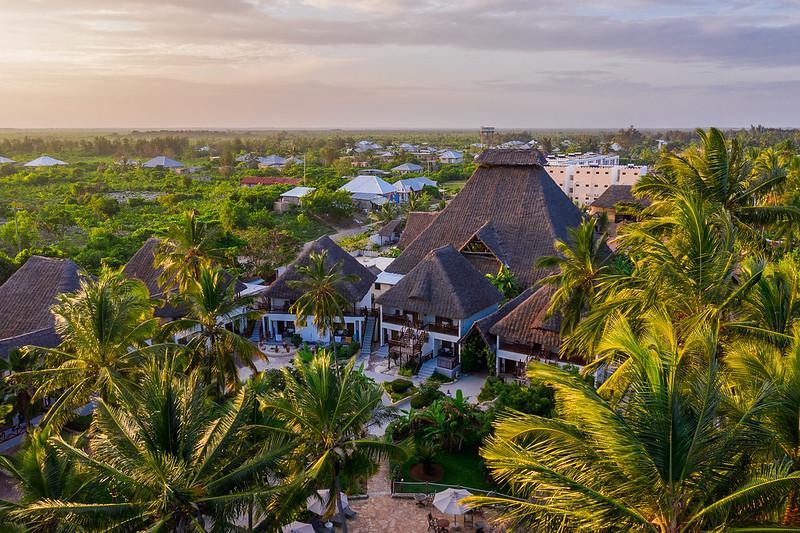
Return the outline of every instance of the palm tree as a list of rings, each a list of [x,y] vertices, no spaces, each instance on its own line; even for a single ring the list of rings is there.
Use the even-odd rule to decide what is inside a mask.
[[[97,394],[107,401],[129,392],[133,378],[146,360],[164,346],[146,344],[157,329],[158,319],[152,317],[153,312],[146,286],[139,281],[126,279],[119,271],[104,269],[97,279],[83,278],[78,292],[60,295],[53,311],[62,343],[56,348],[25,347],[26,353],[43,357],[42,368],[14,373],[6,379],[16,382],[32,382],[37,388],[32,399],[37,400],[60,392],[59,397],[46,414],[42,422],[60,424],[72,416],[74,410],[85,405]]]
[[[390,203],[386,203],[378,210],[374,211],[370,211],[369,215],[371,219],[372,219],[381,226],[385,225],[394,220],[397,216],[397,211],[394,205]]]
[[[551,316],[557,312],[562,314],[561,331],[562,336],[571,333],[580,320],[582,315],[592,304],[596,294],[596,286],[600,277],[610,269],[611,252],[607,244],[608,235],[604,232],[599,234],[595,231],[597,222],[595,218],[588,218],[580,226],[568,229],[569,237],[567,241],[556,240],[555,245],[556,255],[540,257],[535,268],[558,271],[540,280],[542,284],[556,285],[556,289],[547,312]]]
[[[724,209],[739,232],[741,241],[753,251],[768,252],[771,248],[766,242],[767,230],[775,230],[786,224],[796,225],[800,220],[800,208],[789,205],[777,205],[769,200],[784,189],[788,174],[770,163],[772,155],[768,153],[757,159],[755,165],[735,138],[728,141],[720,130],[712,128],[707,131],[697,130],[701,146],[688,149],[681,154],[664,153],[656,168],[656,172],[643,176],[634,189],[636,193],[653,198],[655,202],[650,211],[657,212],[662,205],[670,203],[673,199],[689,191],[695,192],[705,201]]]
[[[737,392],[737,400],[742,403],[747,403],[760,396],[767,396],[766,407],[760,419],[767,429],[770,439],[778,453],[786,458],[789,462],[791,472],[800,472],[800,388],[800,329],[794,329],[789,345],[779,346],[760,340],[754,340],[733,344],[723,360],[732,375],[732,389]],[[800,492],[795,489],[788,496],[782,523],[786,526],[800,526]]]
[[[369,438],[367,434],[370,425],[379,422],[390,414],[382,403],[382,389],[354,368],[355,360],[351,360],[340,372],[332,354],[321,349],[308,365],[297,365],[296,374],[284,368],[285,390],[261,398],[262,410],[282,422],[285,431],[295,439],[292,454],[288,461],[295,470],[295,475],[304,480],[310,492],[327,487],[330,495],[326,517],[338,513],[345,533],[347,526],[340,496],[343,475],[368,475],[374,471],[374,462],[384,457],[405,457],[403,448],[384,441]],[[357,464],[362,470],[355,472]]]
[[[496,275],[486,274],[486,277],[503,295],[506,302],[513,299],[520,294],[521,291],[518,283],[515,277],[506,264],[502,264]]]
[[[473,505],[497,504],[503,507],[502,519],[539,531],[616,531],[674,533],[729,530],[733,526],[769,522],[790,491],[800,487],[800,474],[772,461],[757,461],[758,453],[770,435],[758,421],[766,406],[760,397],[739,405],[740,409],[729,411],[730,391],[717,362],[718,330],[704,324],[681,338],[664,312],[649,316],[644,332],[637,336],[626,319],[614,321],[602,349],[622,353],[628,362],[616,372],[624,375],[628,392],[615,404],[605,400],[581,378],[549,365],[536,363],[529,367],[529,378],[547,383],[555,389],[557,418],[551,419],[511,412],[501,416],[481,453],[497,481],[508,484],[518,498],[494,497],[469,498]]]
[[[276,466],[286,450],[274,440],[265,440],[257,448],[248,444],[246,426],[254,396],[245,386],[231,402],[219,406],[212,404],[196,374],[186,377],[174,373],[167,363],[161,368],[155,365],[145,369],[138,393],[121,398],[118,409],[99,399],[94,413],[89,447],[90,453],[59,438],[50,440],[63,457],[78,462],[99,490],[114,497],[113,501],[88,502],[76,501],[67,495],[43,497],[12,512],[12,516],[25,523],[35,525],[56,521],[89,530],[203,532],[212,520],[215,532],[230,530],[252,501],[268,502],[278,491],[274,486]]]
[[[218,236],[218,229],[199,220],[197,211],[191,210],[184,213],[178,223],[169,228],[156,249],[154,256],[154,264],[162,269],[158,282],[165,287],[174,284],[182,291],[187,289],[190,285],[192,280],[198,276],[201,267],[221,262],[225,259],[221,249],[216,248]]]
[[[186,348],[189,359],[188,365],[190,369],[200,368],[206,386],[216,383],[219,393],[223,395],[237,389],[240,385],[238,370],[241,363],[256,373],[257,369],[254,363],[255,358],[267,359],[265,355],[245,337],[227,328],[225,321],[220,319],[230,318],[255,320],[261,317],[259,312],[245,310],[253,299],[236,295],[236,280],[227,275],[223,269],[200,265],[196,279],[192,279],[180,298],[187,311],[185,318],[169,323],[165,328],[166,332],[192,331],[191,336]]]
[[[2,518],[10,523],[14,521],[11,516],[12,512],[34,502],[47,499],[58,500],[86,501],[89,499],[102,498],[102,493],[94,490],[94,484],[90,476],[78,469],[77,463],[58,454],[57,448],[50,440],[53,428],[45,427],[36,429],[28,433],[25,444],[19,452],[12,455],[0,456],[0,467],[11,475],[21,493],[18,501],[0,501],[2,508]],[[25,531],[67,531],[68,527],[62,524],[60,528],[57,519],[40,523],[38,527],[30,527]],[[76,439],[71,439],[71,445],[78,444]]]
[[[406,213],[418,211],[427,211],[430,209],[431,197],[429,193],[425,192],[417,193],[410,194],[408,200],[403,208]]]
[[[313,323],[321,337],[334,330],[337,323],[344,324],[344,311],[352,305],[340,291],[341,283],[357,281],[357,277],[353,275],[342,275],[342,262],[326,267],[327,251],[323,250],[319,253],[311,253],[309,257],[310,261],[307,265],[301,265],[297,267],[297,272],[301,275],[301,279],[289,281],[288,285],[293,288],[300,289],[303,294],[290,306],[290,311],[295,314],[298,323],[304,323],[309,317],[313,317]]]

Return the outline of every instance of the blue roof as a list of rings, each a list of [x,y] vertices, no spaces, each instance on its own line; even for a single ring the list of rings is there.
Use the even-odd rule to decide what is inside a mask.
[[[154,168],[158,167],[171,168],[179,168],[185,166],[179,162],[169,158],[165,156],[159,156],[153,158],[141,165],[145,168]]]
[[[395,167],[390,170],[395,171],[402,171],[415,172],[422,171],[423,167],[419,165],[412,163],[405,163]]]

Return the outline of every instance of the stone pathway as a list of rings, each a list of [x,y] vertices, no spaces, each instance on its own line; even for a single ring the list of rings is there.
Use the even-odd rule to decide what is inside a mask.
[[[407,498],[392,498],[388,463],[383,462],[377,474],[368,481],[368,490],[370,497],[363,500],[350,500],[350,507],[359,514],[357,518],[348,522],[349,533],[428,533],[427,514],[431,513],[436,519],[446,519],[450,521],[450,531],[454,531],[454,516],[444,516],[432,506],[424,508],[418,507],[413,499]],[[474,532],[475,528],[467,521],[466,527],[463,526],[463,517],[458,517],[458,525],[461,531],[468,533]],[[486,519],[479,518],[475,520],[476,525],[486,523]]]

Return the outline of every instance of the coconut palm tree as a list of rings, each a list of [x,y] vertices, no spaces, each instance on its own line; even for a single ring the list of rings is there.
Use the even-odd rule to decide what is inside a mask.
[[[341,500],[342,480],[344,474],[365,476],[374,472],[374,462],[385,457],[404,457],[404,449],[396,445],[368,437],[368,428],[391,414],[382,403],[382,389],[354,368],[355,360],[351,360],[340,372],[332,354],[325,350],[320,350],[310,363],[298,365],[295,373],[284,368],[284,390],[261,398],[262,410],[282,422],[285,431],[294,439],[295,447],[287,461],[294,469],[294,475],[303,480],[311,493],[318,489],[330,489],[330,495],[326,517],[338,513],[345,532],[347,527]],[[357,464],[362,470],[355,472]]]
[[[6,379],[16,382],[32,382],[36,387],[33,401],[55,394],[60,395],[44,416],[43,423],[61,424],[72,416],[74,410],[87,404],[96,394],[108,402],[130,391],[136,374],[146,360],[166,347],[162,345],[148,345],[146,341],[153,337],[159,321],[154,317],[147,289],[140,281],[126,279],[119,271],[104,269],[97,279],[83,278],[77,293],[61,294],[52,310],[56,320],[56,329],[63,340],[57,348],[25,347],[26,353],[44,358],[40,368],[16,373]]]
[[[261,317],[259,312],[246,310],[253,299],[237,296],[236,291],[236,281],[219,268],[200,265],[195,279],[191,279],[186,289],[179,297],[186,310],[186,317],[167,324],[165,331],[169,333],[184,331],[193,332],[185,348],[189,358],[188,365],[190,369],[200,369],[205,385],[216,383],[218,392],[223,395],[239,388],[240,384],[238,371],[241,364],[257,372],[253,359],[259,358],[266,360],[266,356],[245,337],[227,328],[223,318],[255,320]]]
[[[197,277],[201,267],[223,262],[224,256],[222,250],[216,247],[219,234],[217,227],[205,223],[199,220],[197,211],[191,210],[184,213],[178,223],[170,227],[162,238],[154,254],[154,263],[162,269],[158,282],[163,286],[176,285],[181,291],[186,290]]]
[[[187,377],[176,374],[168,363],[161,367],[153,365],[144,370],[139,392],[121,398],[117,408],[100,399],[94,412],[88,452],[59,438],[50,439],[62,456],[78,463],[99,490],[114,497],[112,502],[90,502],[76,501],[64,495],[42,498],[26,504],[11,513],[18,520],[34,526],[55,520],[77,529],[113,531],[206,531],[213,525],[214,531],[229,531],[254,500],[266,502],[279,492],[275,487],[275,468],[286,451],[276,440],[264,440],[255,448],[247,442],[246,423],[250,418],[254,396],[245,386],[230,403],[214,405],[195,373]],[[269,522],[260,528],[272,527]]]
[[[616,372],[624,374],[628,391],[619,402],[607,402],[584,380],[552,366],[538,363],[529,366],[529,378],[549,384],[555,389],[557,418],[551,419],[511,412],[501,416],[481,452],[496,480],[509,486],[517,498],[495,497],[469,498],[471,505],[500,505],[503,517],[524,529],[542,531],[690,533],[733,530],[734,526],[776,522],[775,514],[790,491],[800,488],[800,473],[790,471],[784,464],[757,458],[770,434],[759,421],[767,405],[762,397],[755,397],[731,410],[730,390],[717,361],[718,330],[706,323],[681,337],[664,311],[648,316],[647,325],[638,336],[625,318],[615,321],[601,348],[623,354],[627,363]]]
[[[431,197],[429,193],[423,191],[419,193],[413,193],[409,195],[408,201],[404,204],[403,209],[406,214],[411,212],[420,211],[427,211],[430,209]]]
[[[784,346],[777,346],[772,343],[757,339],[733,344],[724,358],[724,362],[732,377],[732,388],[737,394],[736,400],[745,404],[760,396],[767,396],[767,407],[762,414],[760,420],[767,428],[770,440],[777,455],[785,457],[788,461],[792,472],[800,472],[800,395],[800,329],[795,328],[789,344]],[[782,523],[786,526],[800,526],[800,491],[795,489],[788,495]]]
[[[13,511],[21,509],[31,503],[46,499],[56,500],[61,499],[76,501],[99,501],[103,496],[102,492],[94,490],[94,484],[91,477],[78,469],[77,463],[58,454],[56,446],[49,440],[52,434],[52,427],[36,428],[28,434],[25,443],[20,451],[12,455],[0,456],[0,467],[13,478],[20,493],[18,501],[0,501],[1,524],[5,527],[16,521],[11,516]],[[24,531],[37,532],[68,531],[69,525],[59,524],[57,520],[50,520],[28,528]],[[73,438],[70,444],[81,446],[85,444]]]
[[[370,210],[369,217],[381,226],[385,225],[397,218],[397,210],[394,204],[386,203],[379,210],[371,211]]]
[[[768,153],[756,159],[757,165],[751,160],[736,139],[728,141],[720,130],[712,128],[707,131],[697,130],[701,145],[689,149],[680,154],[664,153],[654,172],[642,177],[634,188],[635,193],[653,198],[655,202],[649,211],[656,212],[664,205],[689,191],[697,193],[702,200],[723,208],[738,231],[740,240],[752,251],[768,252],[771,248],[766,239],[769,231],[773,231],[786,224],[796,225],[800,220],[800,207],[776,204],[770,200],[783,190],[787,181],[787,173],[770,163],[774,158]]]
[[[608,237],[606,233],[596,233],[597,221],[594,217],[586,219],[580,226],[568,229],[569,237],[567,241],[556,240],[555,245],[556,255],[540,257],[536,264],[537,268],[556,272],[542,279],[541,283],[557,286],[547,312],[551,316],[557,312],[562,314],[561,330],[562,336],[572,332],[584,313],[594,301],[598,279],[610,269],[611,254],[607,244]]]
[[[337,323],[344,324],[344,311],[352,305],[340,291],[339,287],[342,283],[350,281],[357,281],[357,277],[353,275],[342,275],[342,262],[326,267],[327,251],[324,250],[319,253],[311,253],[309,257],[309,264],[297,266],[297,272],[301,275],[301,279],[289,281],[288,286],[302,290],[302,295],[290,306],[290,311],[295,314],[298,323],[305,323],[308,317],[313,317],[313,323],[322,337],[333,331]]]

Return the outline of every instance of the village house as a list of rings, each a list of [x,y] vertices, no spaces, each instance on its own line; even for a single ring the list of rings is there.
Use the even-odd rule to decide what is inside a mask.
[[[274,168],[282,169],[287,163],[287,159],[284,158],[277,155],[271,155],[264,157],[256,157],[255,160],[259,169]]]
[[[350,193],[352,199],[361,209],[370,209],[381,206],[388,202],[399,203],[400,194],[396,190],[394,186],[378,176],[370,175],[360,175],[352,178],[346,184],[339,188],[340,191],[345,191]]]
[[[49,348],[55,348],[61,340],[55,328],[55,319],[50,308],[57,303],[57,297],[61,294],[79,290],[81,274],[78,265],[67,259],[32,256],[0,286],[0,357],[7,358],[10,351],[29,345],[34,345]]]
[[[297,186],[281,194],[279,200],[274,205],[275,211],[282,213],[292,208],[300,205],[303,197],[315,191],[316,187],[311,187]]]
[[[409,196],[412,194],[421,192],[426,186],[437,187],[439,183],[426,177],[415,177],[411,178],[401,179],[394,183],[394,187],[399,194],[399,198],[400,203],[404,203],[408,201]]]
[[[397,364],[420,364],[431,361],[420,375],[426,378],[435,371],[451,376],[457,375],[460,369],[458,340],[468,331],[474,322],[494,312],[503,298],[502,294],[460,253],[450,244],[430,251],[415,267],[392,286],[374,299],[380,308],[380,345],[389,344],[388,356]]]
[[[423,167],[417,164],[408,162],[397,166],[392,168],[391,172],[399,174],[419,173],[423,171]]]
[[[59,166],[65,166],[69,164],[61,160],[50,157],[45,155],[28,162],[23,165],[25,167],[30,167],[37,168]]]
[[[313,323],[313,317],[307,317],[306,323],[298,322],[295,315],[290,309],[292,305],[303,293],[301,288],[293,287],[291,281],[302,280],[302,273],[297,269],[301,266],[310,264],[312,254],[326,253],[325,266],[329,268],[341,263],[341,275],[352,276],[354,280],[344,280],[337,287],[338,292],[348,300],[348,306],[344,314],[344,321],[333,333],[333,341],[345,343],[363,341],[368,310],[372,307],[370,290],[376,278],[375,274],[346,252],[327,236],[323,236],[306,246],[297,259],[279,274],[277,278],[264,292],[262,302],[265,313],[262,319],[263,329],[269,339],[280,342],[290,340],[296,333],[305,342],[324,343],[330,342],[330,334],[323,334],[317,330]]]
[[[177,169],[181,168],[185,165],[175,160],[164,156],[158,156],[149,160],[142,164],[142,168],[154,168]]]
[[[384,246],[397,243],[399,241],[403,226],[403,221],[398,219],[391,221],[384,225],[374,234],[370,236],[370,242],[379,246]]]
[[[463,153],[458,151],[452,150],[446,150],[438,154],[438,158],[441,163],[446,164],[459,164],[463,162]]]

